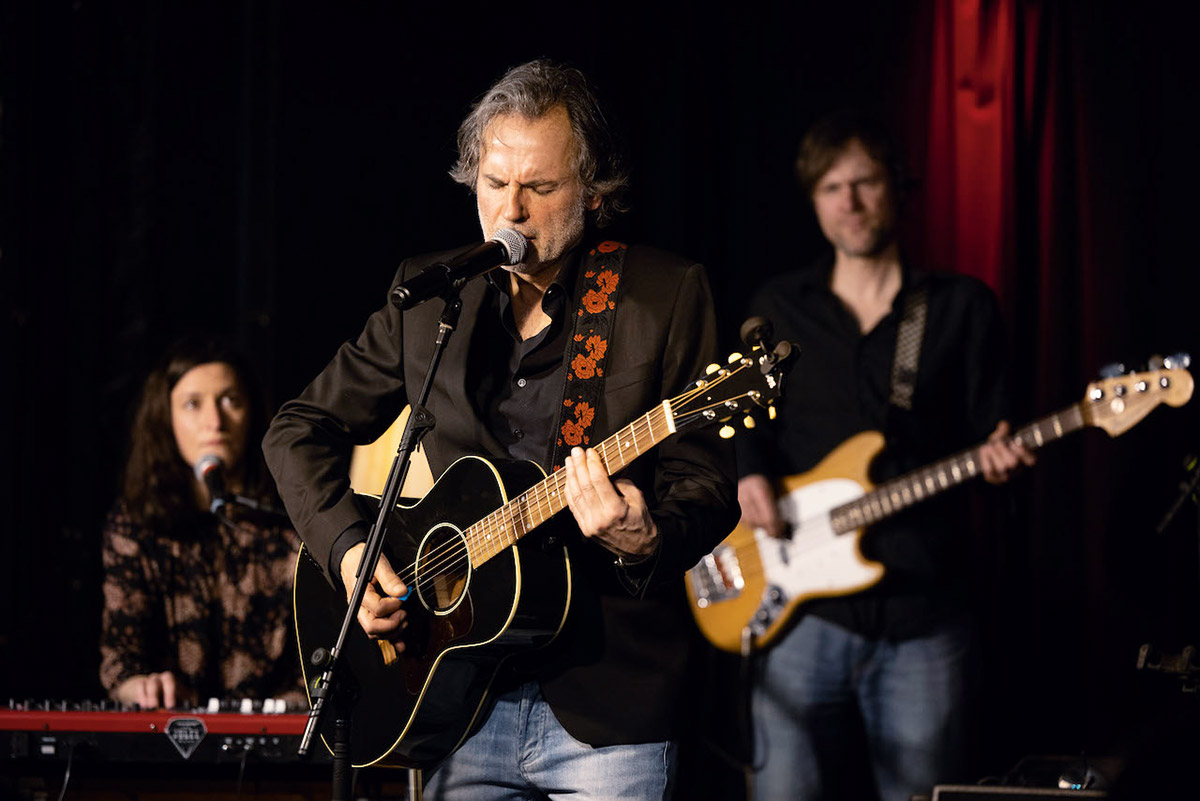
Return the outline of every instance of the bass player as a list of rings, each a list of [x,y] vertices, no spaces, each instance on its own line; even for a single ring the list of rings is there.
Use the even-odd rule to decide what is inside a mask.
[[[851,435],[871,429],[885,433],[887,448],[873,466],[873,480],[888,478],[987,438],[980,457],[985,480],[998,484],[1033,455],[1007,440],[1001,330],[996,300],[986,285],[969,277],[923,271],[903,261],[895,233],[903,182],[894,143],[878,123],[854,112],[840,112],[818,122],[803,139],[796,168],[831,251],[812,266],[775,277],[758,291],[750,312],[773,320],[778,337],[802,344],[800,365],[773,426],[762,426],[738,441],[739,496],[744,524],[784,537],[787,533],[777,505],[776,488],[783,477],[810,470]],[[951,501],[926,505],[868,532],[863,550],[888,568],[882,583],[861,593],[809,601],[797,623],[763,655],[752,690],[756,737],[756,799],[859,798],[864,764],[874,779],[865,783],[885,801],[902,801],[955,777],[963,770],[965,671],[972,632],[956,586],[955,554],[968,518]]]

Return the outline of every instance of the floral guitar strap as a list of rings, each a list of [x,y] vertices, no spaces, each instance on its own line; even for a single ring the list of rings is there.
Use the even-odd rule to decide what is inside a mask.
[[[560,468],[572,447],[590,447],[596,408],[602,396],[610,338],[613,330],[621,276],[627,245],[612,241],[603,241],[587,252],[582,260],[576,291],[574,330],[565,350],[565,374],[563,398],[556,434],[552,461],[553,469]]]

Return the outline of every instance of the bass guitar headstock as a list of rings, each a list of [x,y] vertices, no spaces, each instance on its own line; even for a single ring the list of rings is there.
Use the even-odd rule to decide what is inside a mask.
[[[1111,375],[1089,384],[1081,406],[1085,423],[1104,429],[1111,437],[1119,436],[1139,422],[1153,409],[1163,403],[1177,408],[1189,401],[1194,390],[1194,381],[1187,368],[1191,360],[1184,354],[1162,360],[1162,368]]]

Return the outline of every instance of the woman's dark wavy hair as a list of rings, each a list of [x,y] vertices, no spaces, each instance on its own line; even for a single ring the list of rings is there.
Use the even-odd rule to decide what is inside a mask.
[[[193,473],[179,451],[172,425],[170,394],[180,379],[195,366],[211,363],[223,363],[232,367],[246,396],[249,421],[243,459],[243,495],[262,501],[275,499],[275,490],[259,446],[266,429],[269,412],[258,376],[241,353],[228,342],[214,337],[194,337],[182,340],[170,347],[161,363],[147,377],[133,418],[128,456],[123,476],[121,500],[127,513],[140,525],[167,531],[196,513]]]
[[[597,227],[603,227],[618,214],[627,210],[623,197],[629,183],[629,174],[618,137],[610,127],[584,75],[577,69],[540,59],[511,68],[480,100],[461,124],[457,137],[458,159],[449,174],[454,180],[476,191],[484,132],[488,124],[498,116],[517,115],[530,120],[539,119],[558,105],[567,111],[577,149],[575,164],[586,197],[601,197],[600,205],[590,216]]]

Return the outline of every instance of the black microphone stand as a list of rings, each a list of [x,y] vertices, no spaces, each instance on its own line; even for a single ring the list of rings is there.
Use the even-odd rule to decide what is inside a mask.
[[[1189,478],[1179,484],[1180,493],[1156,527],[1156,534],[1162,535],[1189,499],[1196,500],[1198,487],[1200,487],[1200,459],[1194,456],[1188,456],[1185,466],[1189,471]]]
[[[349,628],[356,623],[356,614],[371,581],[385,540],[391,511],[396,504],[409,469],[411,453],[436,422],[432,414],[425,408],[439,364],[459,319],[462,301],[457,288],[451,287],[441,296],[446,304],[439,323],[434,349],[424,381],[416,401],[410,404],[410,412],[380,500],[378,516],[368,535],[354,586],[336,643],[331,650],[318,648],[311,661],[324,667],[324,671],[309,688],[313,703],[299,749],[301,755],[306,754],[324,711],[326,699],[332,698],[335,717],[335,729],[333,751],[333,786],[332,801],[352,801],[352,776],[349,751],[351,691],[335,672]],[[419,768],[408,768],[408,794],[410,801],[421,801],[421,777]]]

